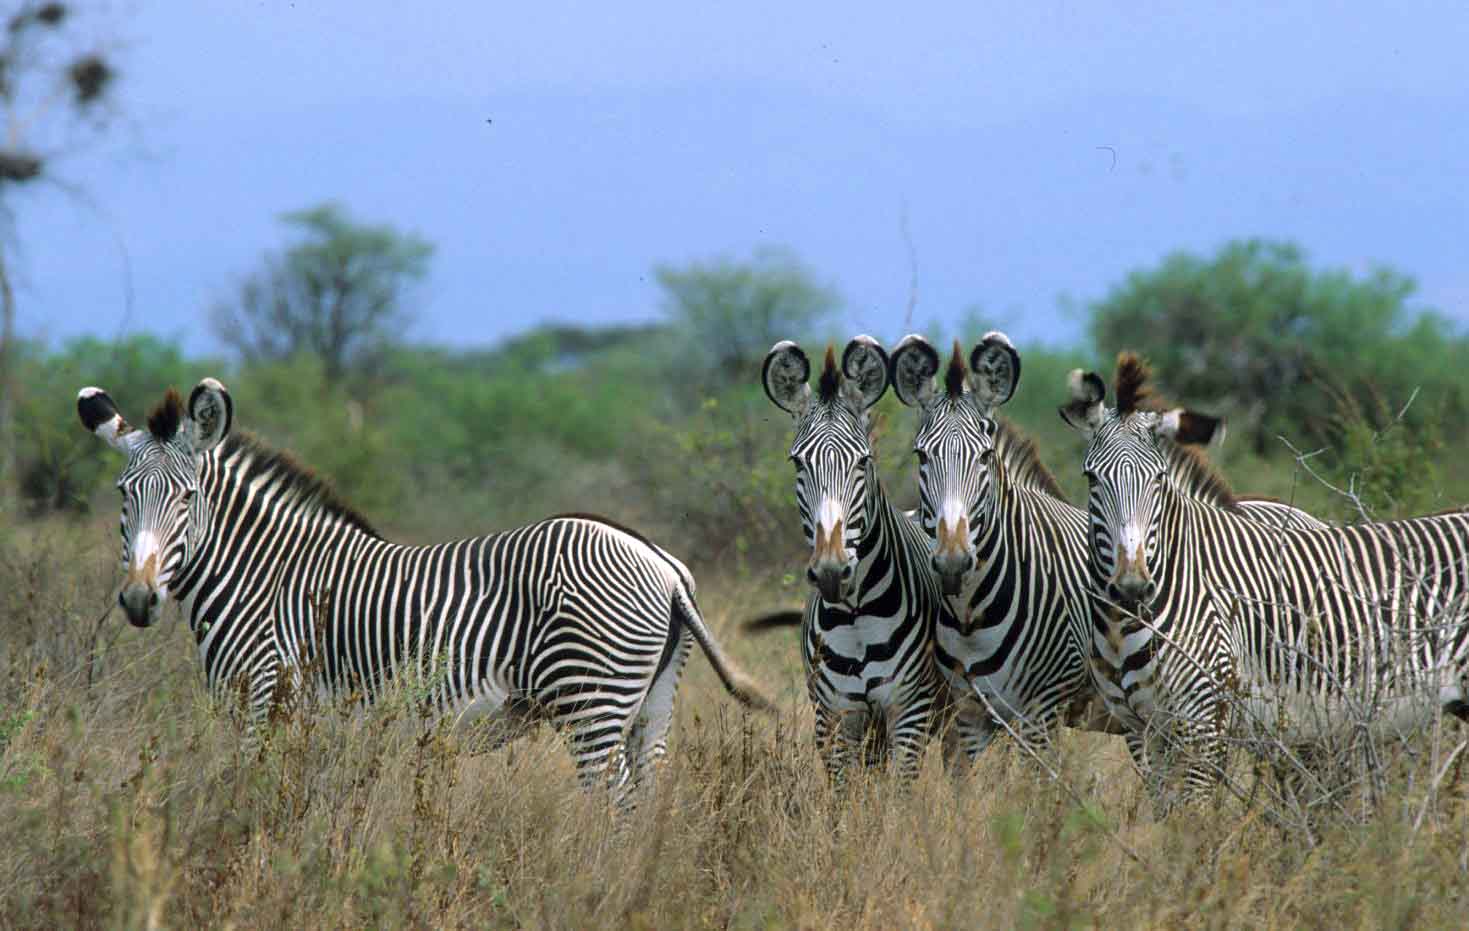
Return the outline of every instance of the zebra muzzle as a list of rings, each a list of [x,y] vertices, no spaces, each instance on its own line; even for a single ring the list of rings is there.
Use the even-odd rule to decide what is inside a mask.
[[[951,526],[943,516],[939,518],[936,537],[936,548],[931,561],[934,571],[939,577],[943,593],[950,596],[960,594],[964,576],[975,567],[975,560],[970,544],[967,517],[962,516]]]
[[[1121,551],[1116,570],[1109,584],[1113,594],[1121,600],[1133,603],[1148,600],[1156,593],[1156,585],[1152,578],[1145,561],[1143,548],[1140,544],[1135,552],[1129,556],[1125,550]]]
[[[119,595],[119,603],[131,624],[142,629],[150,626],[156,621],[163,594],[157,584],[157,555],[153,553],[141,567],[129,571]]]
[[[824,600],[830,603],[837,603],[844,600],[855,573],[855,558],[846,550],[844,538],[844,522],[838,518],[833,524],[829,532],[824,532],[819,523],[815,529],[816,541],[807,571],[808,581],[816,587]]]

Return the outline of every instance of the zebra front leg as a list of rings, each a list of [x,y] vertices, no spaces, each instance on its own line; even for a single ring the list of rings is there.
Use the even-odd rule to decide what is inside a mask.
[[[847,770],[853,762],[863,759],[868,729],[869,714],[866,710],[852,709],[833,709],[817,704],[816,709],[815,738],[816,748],[826,767],[830,784],[839,793],[845,789]]]
[[[977,702],[968,697],[959,698],[952,720],[945,729],[944,758],[946,772],[957,782],[962,781],[968,774],[980,756],[993,740],[998,730],[993,719]]]
[[[904,782],[911,782],[918,776],[922,762],[922,757],[933,728],[936,709],[931,701],[920,701],[908,706],[889,710],[887,728],[889,744],[891,748],[893,772]],[[965,740],[961,734],[961,744]]]
[[[1125,741],[1135,769],[1151,802],[1155,820],[1162,821],[1172,808],[1173,800],[1168,790],[1169,771],[1165,753],[1156,735],[1146,729],[1142,731],[1127,731]]]

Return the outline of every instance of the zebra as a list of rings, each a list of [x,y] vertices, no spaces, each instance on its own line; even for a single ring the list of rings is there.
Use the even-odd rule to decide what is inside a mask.
[[[986,715],[979,733],[986,742],[1006,723],[1031,740],[1046,740],[1058,721],[1092,730],[1122,733],[1120,725],[1093,707],[1096,695],[1086,663],[1087,651],[1074,632],[1085,627],[1090,610],[1086,512],[1072,505],[1038,455],[1034,442],[996,412],[1014,394],[1021,372],[1021,356],[1005,334],[994,330],[984,335],[966,358],[957,340],[940,386],[936,384],[941,358],[931,343],[915,333],[904,338],[890,356],[891,379],[897,399],[920,412],[913,448],[917,457],[921,523],[935,544],[932,562],[959,628],[940,627],[936,634],[945,654],[964,658],[964,667],[950,670],[951,685],[961,691],[967,682],[999,719]],[[1240,505],[1244,512],[1272,526],[1325,527],[1323,521],[1281,502],[1253,498]],[[1213,473],[1191,459],[1180,461],[1181,477],[1200,499],[1221,507],[1229,488]]]
[[[945,722],[949,701],[935,657],[934,623],[952,624],[928,562],[928,543],[920,527],[889,499],[878,476],[869,439],[869,410],[888,389],[888,358],[883,346],[864,334],[847,343],[838,366],[833,348],[828,347],[815,392],[808,383],[812,365],[794,341],[777,342],[764,360],[761,382],[771,402],[794,418],[795,435],[788,455],[795,468],[795,490],[802,528],[811,551],[805,575],[813,587],[802,619],[802,650],[809,695],[816,713],[815,739],[834,785],[843,785],[847,767],[860,752],[865,763],[887,758],[905,780],[916,776],[928,737]],[[876,747],[875,758],[863,751]]]
[[[1469,511],[1354,526],[1295,530],[1265,526],[1230,509],[1203,503],[1174,485],[1175,461],[1191,456],[1223,428],[1219,418],[1159,404],[1151,395],[1149,370],[1138,356],[1126,352],[1118,358],[1115,408],[1106,407],[1106,386],[1096,372],[1072,371],[1062,417],[1086,439],[1083,470],[1088,482],[1088,543],[1092,608],[1086,630],[1094,681],[1110,711],[1144,740],[1156,792],[1169,776],[1163,743],[1176,741],[1189,755],[1180,796],[1194,799],[1222,780],[1227,735],[1267,731],[1287,746],[1313,746],[1369,718],[1373,729],[1422,723],[1434,707],[1469,721]]]
[[[122,561],[126,574],[118,599],[131,625],[151,627],[169,599],[181,604],[202,661],[206,682],[216,697],[245,693],[248,735],[254,736],[287,681],[314,667],[318,692],[379,698],[394,675],[417,676],[430,711],[464,725],[479,720],[501,743],[533,721],[546,720],[567,734],[581,784],[608,784],[621,807],[666,749],[677,683],[695,640],[728,690],[747,707],[770,708],[760,690],[731,664],[699,614],[693,577],[680,561],[635,532],[594,515],[559,516],[505,532],[426,547],[388,542],[309,470],[244,431],[232,433],[233,400],[219,380],[204,378],[184,401],[171,388],[140,430],[128,425],[105,390],[82,388],[76,404],[83,426],[127,457],[120,476]]]

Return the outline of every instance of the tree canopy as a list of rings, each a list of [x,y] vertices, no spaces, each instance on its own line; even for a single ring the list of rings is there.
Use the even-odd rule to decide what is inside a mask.
[[[1209,259],[1186,253],[1171,254],[1155,267],[1134,272],[1092,308],[1090,331],[1098,348],[1108,357],[1125,348],[1141,351],[1157,366],[1160,383],[1191,403],[1233,408],[1260,453],[1275,444],[1275,436],[1329,431],[1340,397],[1384,397],[1401,406],[1417,387],[1428,387],[1452,403],[1460,395],[1455,372],[1466,342],[1441,316],[1409,306],[1415,282],[1384,267],[1357,276],[1343,269],[1312,270],[1302,249],[1289,243],[1249,240],[1228,243]]]
[[[319,357],[328,383],[339,382],[350,366],[366,367],[375,362],[386,345],[399,337],[410,316],[406,298],[411,285],[426,276],[433,247],[428,242],[385,225],[357,223],[337,204],[329,203],[284,215],[281,221],[305,237],[282,254],[266,256],[260,269],[247,278],[234,298],[217,304],[212,312],[214,327],[220,339],[248,362],[279,361],[304,352]]]
[[[788,250],[762,247],[748,261],[723,258],[694,262],[682,267],[658,266],[654,272],[664,292],[664,311],[679,334],[685,369],[691,364],[712,375],[699,380],[720,384],[750,380],[768,349],[779,339],[807,336],[834,313],[840,302],[836,291],[818,282],[813,272]]]

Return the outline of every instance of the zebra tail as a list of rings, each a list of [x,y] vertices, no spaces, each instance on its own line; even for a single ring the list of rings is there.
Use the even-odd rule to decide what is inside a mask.
[[[685,585],[680,584],[674,593],[674,613],[693,635],[726,688],[741,704],[754,709],[772,713],[777,709],[756,682],[738,669],[728,658],[705,624],[691,593]]]
[[[746,633],[765,633],[777,628],[801,625],[804,619],[805,612],[801,610],[778,610],[744,620],[740,626]]]

